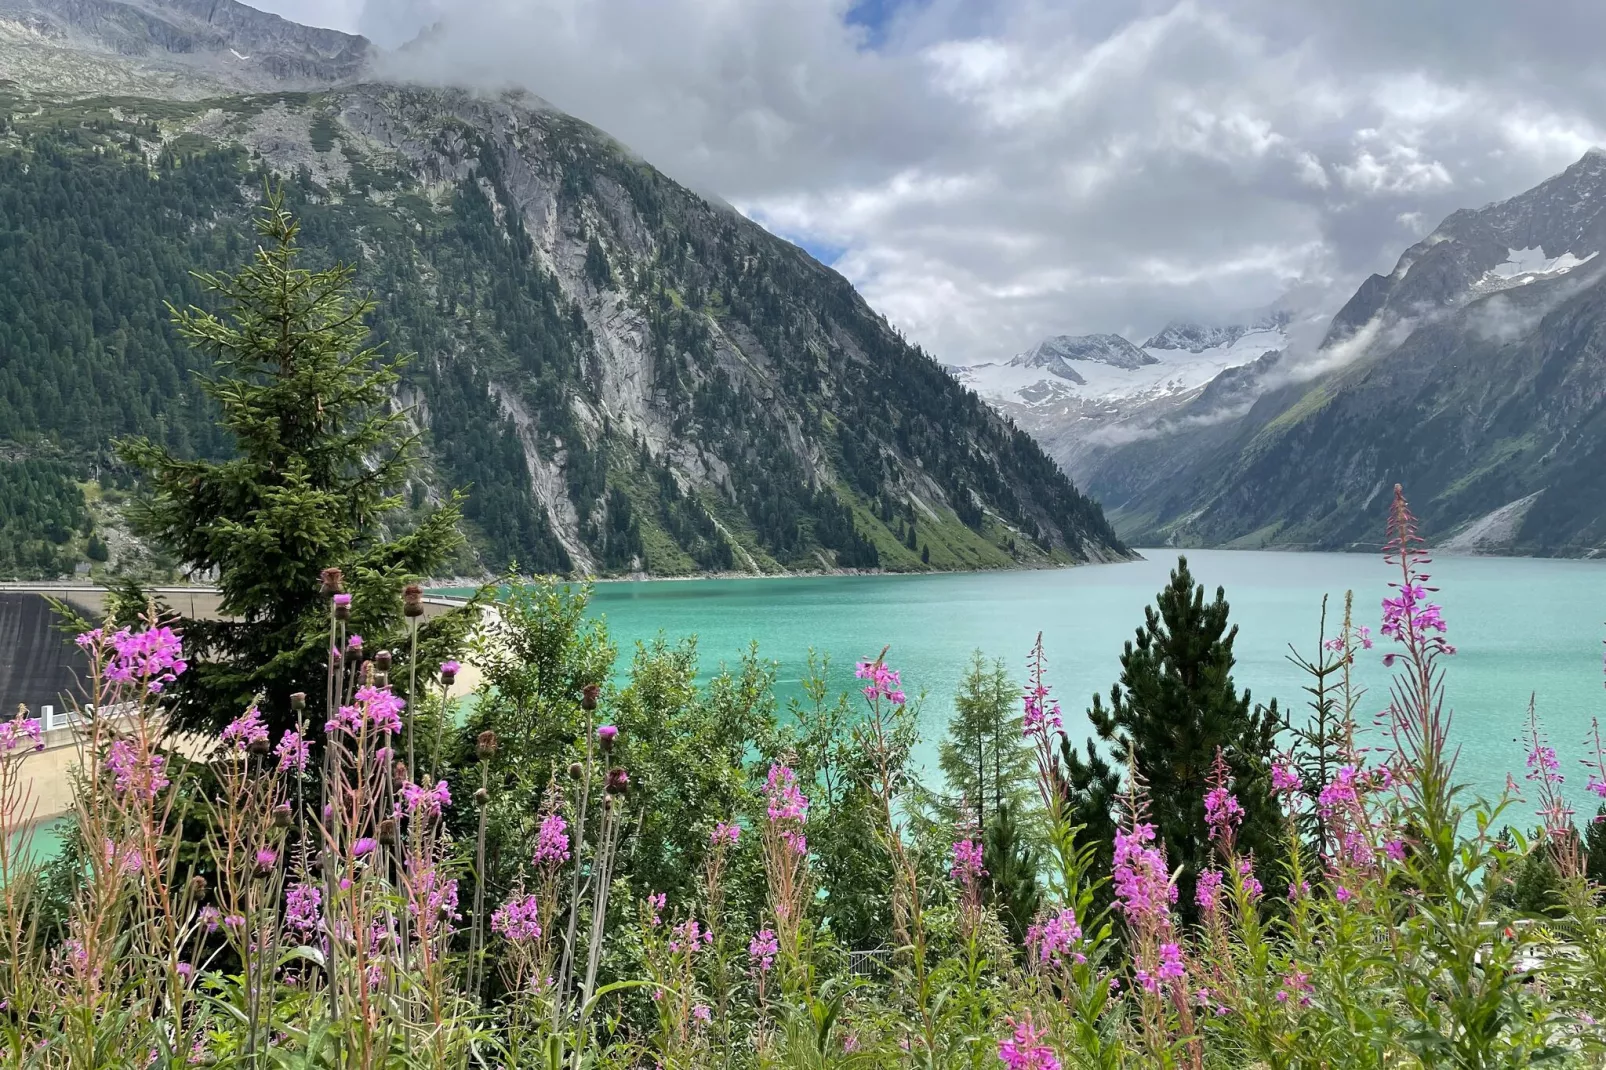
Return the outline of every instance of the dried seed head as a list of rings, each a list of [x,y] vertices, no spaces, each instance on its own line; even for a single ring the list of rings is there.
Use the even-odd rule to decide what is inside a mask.
[[[382,841],[390,843],[399,842],[399,827],[397,821],[393,818],[384,818],[379,825],[379,836]]]
[[[575,762],[568,767],[568,774],[572,780],[578,781],[584,776],[584,769],[581,763]]]
[[[270,742],[266,737],[254,739],[248,744],[248,750],[252,753],[260,755],[268,753],[270,749]]]
[[[480,733],[477,739],[477,752],[479,757],[483,759],[488,758],[496,754],[499,748],[499,741],[495,731],[487,730]]]
[[[409,770],[407,764],[403,761],[398,760],[394,765],[392,775],[396,783],[407,783],[409,779]]]
[[[383,673],[388,673],[392,666],[392,655],[390,651],[386,650],[381,650],[374,655],[373,659],[376,671]]]
[[[298,712],[305,709],[306,705],[306,694],[302,692],[296,692],[289,695],[290,710]]]
[[[408,584],[403,588],[404,616],[411,618],[422,616],[425,611],[422,603],[423,595],[422,588],[417,584]]]
[[[208,890],[208,883],[205,877],[200,875],[194,875],[190,880],[188,884],[188,889],[191,896],[198,900],[204,897]]]
[[[483,806],[488,800],[488,791],[483,787],[476,789],[473,797],[476,805]]]
[[[581,705],[584,710],[591,711],[596,710],[600,688],[598,684],[588,684],[583,687]]]
[[[344,592],[342,570],[336,566],[322,570],[321,577],[321,593],[325,595],[334,595]]]
[[[291,824],[292,812],[290,805],[286,802],[284,802],[275,807],[273,811],[273,821],[274,825],[281,828],[286,828]]]

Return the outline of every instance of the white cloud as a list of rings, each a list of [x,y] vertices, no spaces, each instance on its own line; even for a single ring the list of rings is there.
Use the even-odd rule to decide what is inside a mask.
[[[1293,283],[1327,285],[1390,267],[1408,238],[1454,210],[1520,191],[1577,158],[1606,125],[1606,65],[1587,43],[1606,34],[1606,6],[1591,0],[1557,0],[1543,12],[1494,0],[1088,0],[884,0],[897,14],[875,41],[847,21],[847,0],[269,0],[281,11],[397,43],[441,16],[447,29],[414,73],[457,82],[517,83],[608,131],[678,179],[726,199],[784,236],[843,251],[835,263],[892,320],[943,360],[963,362],[1019,352],[1047,334],[1154,328],[1169,318],[1264,305]]]

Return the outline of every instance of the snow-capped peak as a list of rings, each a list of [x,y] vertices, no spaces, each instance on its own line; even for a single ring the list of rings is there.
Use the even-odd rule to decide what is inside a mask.
[[[1157,359],[1149,355],[1122,336],[1113,334],[1096,334],[1081,336],[1053,336],[1008,362],[1011,367],[1046,368],[1052,371],[1062,362],[1092,362],[1130,370],[1157,363]]]

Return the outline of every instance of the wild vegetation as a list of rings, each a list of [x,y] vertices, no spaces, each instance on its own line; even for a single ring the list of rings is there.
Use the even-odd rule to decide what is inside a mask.
[[[1529,710],[1529,769],[1496,800],[1474,799],[1455,776],[1450,635],[1403,492],[1394,493],[1377,641],[1347,600],[1341,626],[1296,659],[1310,677],[1308,715],[1254,703],[1236,681],[1226,592],[1208,600],[1182,560],[1123,655],[1120,679],[1086,711],[1097,740],[1075,746],[1040,643],[1026,656],[1024,686],[978,656],[961,688],[937,771],[913,764],[920,714],[886,649],[857,663],[852,691],[812,655],[799,697],[777,704],[774,669],[755,652],[701,683],[694,639],[639,646],[626,667],[582,589],[509,571],[499,589],[426,625],[420,575],[451,548],[455,499],[408,503],[409,433],[385,399],[398,365],[365,348],[343,275],[294,267],[295,222],[273,201],[253,267],[200,282],[225,298],[218,315],[191,308],[178,321],[222,366],[206,387],[237,447],[227,458],[191,460],[150,438],[122,446],[145,471],[140,523],[164,552],[215,568],[235,621],[176,618],[131,585],[76,638],[93,670],[76,704],[81,772],[59,855],[33,850],[31,753],[45,742],[28,710],[0,723],[0,1061],[18,1067],[796,1068],[1481,1067],[1606,1066],[1605,808],[1580,830],[1537,708]],[[1349,680],[1357,658],[1382,658],[1395,678],[1374,711]],[[1606,760],[1598,728],[1583,750],[1587,795],[1606,798]],[[465,659],[484,681],[464,695]]]

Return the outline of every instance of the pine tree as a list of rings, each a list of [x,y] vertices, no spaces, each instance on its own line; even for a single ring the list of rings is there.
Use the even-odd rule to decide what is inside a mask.
[[[1032,923],[1041,905],[1041,891],[1038,881],[1040,857],[1036,847],[1025,837],[1016,820],[1017,805],[1007,801],[995,812],[987,830],[983,846],[983,864],[988,873],[985,879],[987,897],[1009,934],[1015,947],[1023,945],[1027,929]]]
[[[1015,710],[1021,690],[1010,678],[1002,659],[989,665],[980,650],[976,650],[955,697],[955,712],[939,750],[939,766],[947,782],[948,796],[937,804],[938,815],[952,825],[958,823],[962,810],[986,830],[993,814],[1013,803],[1018,814],[1032,803],[1033,755],[1021,733]]]
[[[401,587],[407,579],[427,576],[444,564],[459,544],[459,497],[423,514],[411,531],[388,532],[403,503],[399,492],[416,457],[416,436],[408,432],[410,413],[393,406],[391,393],[406,359],[386,357],[367,344],[372,303],[353,294],[354,269],[342,264],[316,273],[299,267],[298,223],[285,208],[281,192],[271,190],[256,227],[262,240],[252,263],[234,275],[198,274],[199,283],[218,298],[224,316],[196,308],[169,308],[180,336],[216,361],[216,373],[198,383],[221,411],[221,425],[234,437],[235,455],[221,462],[184,459],[146,438],[120,442],[120,456],[147,475],[148,491],[133,517],[139,531],[195,573],[216,572],[222,620],[181,620],[191,666],[174,689],[174,719],[181,727],[210,728],[233,718],[254,701],[277,726],[290,724],[289,695],[300,690],[315,706],[323,693],[329,629],[328,598],[320,593],[320,570],[341,566],[352,594],[351,632],[365,635],[370,652],[401,638]],[[421,631],[421,660],[450,653],[466,628],[466,614],[448,614]],[[404,666],[391,679],[406,681]]]
[[[1279,722],[1276,706],[1253,706],[1248,690],[1238,693],[1231,675],[1236,626],[1228,626],[1229,607],[1221,588],[1209,603],[1182,556],[1134,639],[1124,644],[1120,681],[1112,687],[1108,706],[1095,694],[1088,714],[1099,739],[1115,758],[1114,765],[1103,760],[1089,739],[1085,758],[1066,745],[1062,748],[1071,800],[1089,835],[1102,836],[1112,829],[1112,808],[1121,790],[1121,776],[1135,765],[1147,787],[1150,816],[1173,867],[1182,866],[1179,902],[1185,915],[1192,917],[1194,880],[1212,862],[1202,803],[1217,747],[1221,749],[1233,778],[1232,789],[1246,812],[1237,837],[1240,851],[1255,853],[1257,868],[1266,874],[1279,856],[1280,821],[1270,782],[1270,763]]]
[[[1584,838],[1585,870],[1589,879],[1597,885],[1606,885],[1606,803],[1599,808],[1596,817],[1587,824]]]

